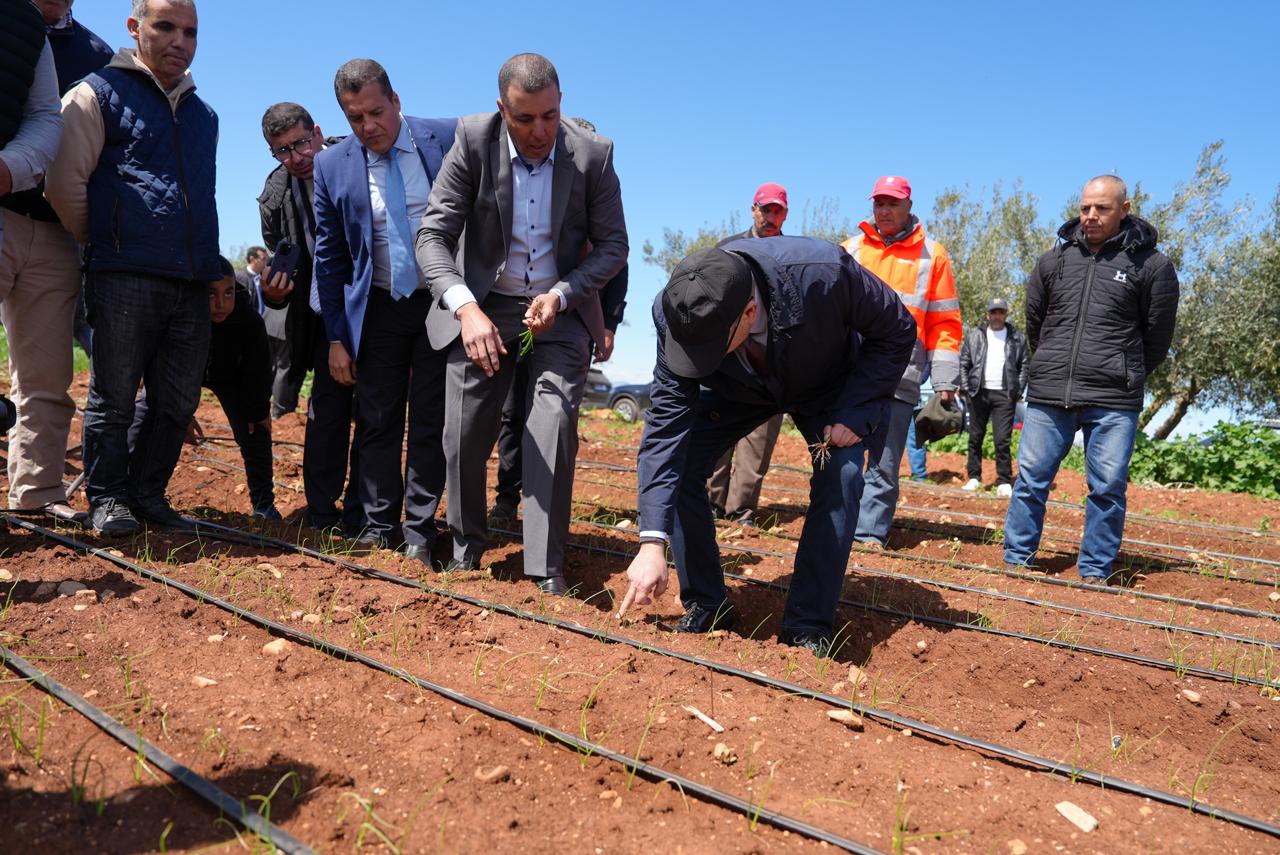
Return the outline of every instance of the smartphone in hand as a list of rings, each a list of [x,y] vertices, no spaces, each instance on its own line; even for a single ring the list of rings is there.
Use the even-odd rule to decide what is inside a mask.
[[[278,272],[284,272],[289,279],[294,278],[301,251],[301,246],[287,239],[282,239],[277,244],[274,257],[268,263],[273,278]]]

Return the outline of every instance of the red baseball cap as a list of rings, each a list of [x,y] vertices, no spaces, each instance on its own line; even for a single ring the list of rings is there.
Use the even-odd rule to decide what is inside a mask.
[[[900,199],[909,199],[911,195],[911,187],[906,178],[899,176],[882,176],[877,181],[869,198],[873,199],[877,196],[887,196]]]
[[[776,203],[786,209],[788,205],[786,188],[776,183],[764,183],[757,189],[752,204],[762,206]]]

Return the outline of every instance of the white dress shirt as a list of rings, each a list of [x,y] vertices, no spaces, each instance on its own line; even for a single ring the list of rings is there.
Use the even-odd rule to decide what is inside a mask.
[[[409,252],[413,253],[413,237],[426,209],[431,187],[430,181],[419,156],[405,120],[401,117],[400,130],[394,145],[384,156],[365,149],[370,194],[374,267],[371,285],[386,290],[391,289],[391,271],[385,199],[389,157],[395,155],[405,186],[405,193],[409,224]],[[421,271],[415,262],[419,289],[427,287]]]
[[[558,294],[560,311],[566,308],[567,299],[561,290],[554,287],[560,279],[555,257],[551,218],[553,177],[556,148],[554,144],[547,158],[529,169],[508,132],[507,139],[511,160],[512,190],[512,228],[507,261],[491,291],[509,296],[530,298],[551,292]],[[443,296],[444,305],[456,314],[458,309],[476,299],[467,285],[459,284],[448,288]]]

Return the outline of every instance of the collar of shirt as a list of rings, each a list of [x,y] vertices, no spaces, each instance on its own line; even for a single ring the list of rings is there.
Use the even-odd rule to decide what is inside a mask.
[[[521,163],[528,164],[520,154],[508,130],[506,133],[507,140],[512,162],[520,161]],[[552,148],[542,164],[531,165],[531,171],[538,169],[544,164],[554,165],[557,143],[553,143]]]
[[[393,151],[412,153],[415,148],[405,119],[401,115],[399,132],[396,139],[391,148],[384,154],[376,154],[365,147],[366,163],[372,164],[388,158]]]
[[[57,23],[47,26],[47,30],[52,31],[65,29],[71,27],[73,22],[73,17],[72,10],[68,9],[68,10]]]

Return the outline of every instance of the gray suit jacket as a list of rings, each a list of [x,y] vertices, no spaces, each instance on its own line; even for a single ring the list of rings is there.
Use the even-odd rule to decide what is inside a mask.
[[[484,113],[460,119],[455,140],[433,185],[428,207],[417,236],[416,255],[435,300],[426,322],[430,341],[438,349],[448,345],[459,335],[460,325],[440,299],[451,286],[465,283],[481,303],[504,269],[508,254],[512,223],[512,193],[511,156],[504,124],[499,113]],[[563,120],[558,133],[552,183],[552,233],[561,289],[567,300],[566,311],[577,311],[596,342],[601,341],[604,329],[598,291],[620,270],[627,260],[628,242],[618,179],[613,167],[613,142]],[[456,256],[460,243],[462,247],[461,266]]]

